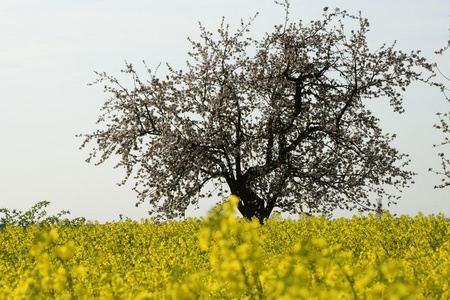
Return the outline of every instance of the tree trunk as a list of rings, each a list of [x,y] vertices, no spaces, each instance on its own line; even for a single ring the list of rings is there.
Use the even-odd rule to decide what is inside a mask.
[[[237,190],[236,196],[238,196],[240,200],[238,205],[238,209],[241,214],[246,218],[250,220],[254,217],[257,217],[260,223],[264,225],[264,219],[269,218],[272,210],[268,207],[265,206],[265,201],[257,195],[252,191],[248,189]]]
[[[274,207],[273,203],[269,205],[269,204],[266,205],[265,201],[254,192],[251,190],[248,178],[248,172],[242,176],[239,176],[237,180],[232,178],[231,176],[225,176],[230,189],[231,193],[239,197],[238,209],[242,216],[251,221],[253,217],[257,217],[260,223],[264,225],[264,219],[268,219]]]

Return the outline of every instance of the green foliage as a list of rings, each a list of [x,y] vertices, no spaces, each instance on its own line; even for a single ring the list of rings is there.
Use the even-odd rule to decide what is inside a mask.
[[[28,210],[24,212],[14,209],[11,211],[7,208],[1,208],[0,211],[4,216],[0,218],[0,224],[3,228],[7,225],[23,226],[24,227],[36,224],[42,225],[46,224],[47,225],[80,225],[85,223],[86,221],[84,217],[78,217],[71,220],[67,218],[62,219],[62,216],[69,215],[71,211],[65,210],[61,211],[55,215],[51,216],[47,216],[47,212],[42,209],[46,207],[51,203],[48,201],[40,201],[34,205]]]

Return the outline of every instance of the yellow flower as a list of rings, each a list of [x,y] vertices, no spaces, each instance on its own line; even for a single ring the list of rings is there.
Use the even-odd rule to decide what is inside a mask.
[[[60,267],[59,269],[58,267],[55,277],[53,287],[56,290],[54,291],[60,292],[64,290],[67,280],[66,274],[67,274],[66,270],[62,267]]]
[[[75,298],[82,299],[109,298],[130,299],[161,299],[173,297],[191,299],[227,298],[312,299],[360,298],[365,299],[399,299],[404,298],[449,299],[450,249],[448,238],[450,223],[442,217],[427,217],[422,215],[413,218],[406,216],[396,219],[386,214],[380,219],[375,216],[330,220],[319,217],[305,218],[299,221],[278,219],[270,220],[262,227],[259,223],[235,218],[234,213],[237,197],[230,196],[230,201],[212,212],[209,219],[204,219],[200,222],[192,220],[159,224],[152,222],[126,222],[70,227],[57,225],[49,227],[31,226],[27,228],[6,227],[0,234],[1,253],[0,258],[0,299],[45,299],[50,298],[65,299]]]
[[[233,195],[235,194],[231,195],[229,200],[231,205],[232,205],[233,208],[237,208],[239,202],[239,198],[235,195]]]
[[[73,255],[75,251],[75,245],[73,241],[70,241],[65,244],[56,248],[55,250],[56,256],[63,260],[69,260]]]
[[[71,271],[71,275],[75,278],[81,277],[86,275],[87,269],[86,267],[81,265],[76,265],[78,266],[74,266]]]

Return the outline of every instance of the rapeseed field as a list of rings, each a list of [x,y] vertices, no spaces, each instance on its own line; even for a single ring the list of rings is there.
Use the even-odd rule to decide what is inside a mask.
[[[200,220],[193,219],[157,224],[151,220],[131,221],[102,224],[7,226],[0,230],[0,299],[450,299],[450,225],[443,215],[393,218],[387,211],[381,216],[355,216],[351,219],[328,220],[322,217],[307,217],[297,220],[273,218],[261,226],[257,220],[251,222],[235,217],[236,197],[231,197],[230,201],[212,211],[208,218]]]

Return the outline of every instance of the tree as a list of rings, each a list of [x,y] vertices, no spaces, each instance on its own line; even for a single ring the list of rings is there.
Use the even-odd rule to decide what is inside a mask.
[[[435,186],[435,188],[444,188],[450,186],[450,159],[446,157],[444,151],[437,154],[440,156],[441,160],[442,171],[436,171],[431,168],[429,170],[439,175],[442,175],[441,184]],[[434,125],[435,128],[441,130],[445,134],[450,134],[450,111],[445,113],[437,113],[439,120],[439,124]],[[432,145],[436,147],[450,146],[450,140],[448,136],[446,136],[443,141],[439,144]],[[441,55],[447,50],[450,45],[450,37],[447,42],[447,46],[435,52]],[[450,99],[445,92],[447,89],[445,85],[441,85],[441,90],[443,93],[446,100],[450,103]],[[436,64],[435,66],[438,71],[446,80],[450,82],[450,78],[446,77],[440,70]]]
[[[128,89],[114,77],[101,72],[96,83],[106,82],[105,91],[113,95],[102,107],[103,113],[97,123],[106,123],[106,128],[85,135],[81,149],[93,140],[98,144],[89,155],[87,163],[101,153],[96,164],[101,164],[115,154],[121,157],[116,166],[126,168],[124,183],[133,175],[136,181],[134,189],[138,194],[138,204],[148,200],[151,205],[150,214],[172,218],[182,216],[189,205],[198,205],[200,199],[229,192],[239,197],[238,211],[246,218],[257,217],[261,222],[270,215],[274,208],[293,213],[321,213],[329,216],[335,208],[375,211],[382,198],[393,204],[400,197],[385,191],[384,186],[389,185],[399,189],[406,187],[411,183],[413,172],[404,170],[409,160],[389,144],[396,136],[383,133],[379,126],[379,121],[365,106],[366,101],[387,97],[394,111],[402,114],[402,92],[413,81],[430,82],[420,72],[425,71],[433,74],[432,66],[415,51],[408,54],[394,49],[395,43],[390,46],[383,45],[375,51],[370,51],[366,38],[369,27],[368,19],[336,9],[333,13],[324,8],[323,19],[306,24],[289,22],[289,3],[285,2],[286,19],[284,25],[276,26],[259,41],[247,36],[253,18],[247,23],[242,21],[239,29],[233,34],[223,19],[217,37],[200,24],[201,42],[190,40],[193,49],[185,70],[177,71],[168,64],[168,76],[158,79],[157,73],[147,68],[149,79],[142,81],[133,66],[127,63],[124,72],[132,76],[134,85]],[[355,30],[346,30],[346,21],[357,25]]]
[[[4,215],[0,219],[0,229],[7,225],[22,226],[24,227],[36,224],[44,225],[45,224],[50,225],[54,224],[71,225],[80,225],[85,224],[86,220],[82,217],[78,217],[71,220],[67,218],[61,219],[62,216],[70,214],[70,211],[66,210],[61,211],[55,215],[51,216],[47,216],[47,212],[42,209],[46,207],[51,203],[48,201],[40,201],[34,205],[28,210],[24,212],[14,209],[11,211],[7,208],[1,208],[0,213]]]

